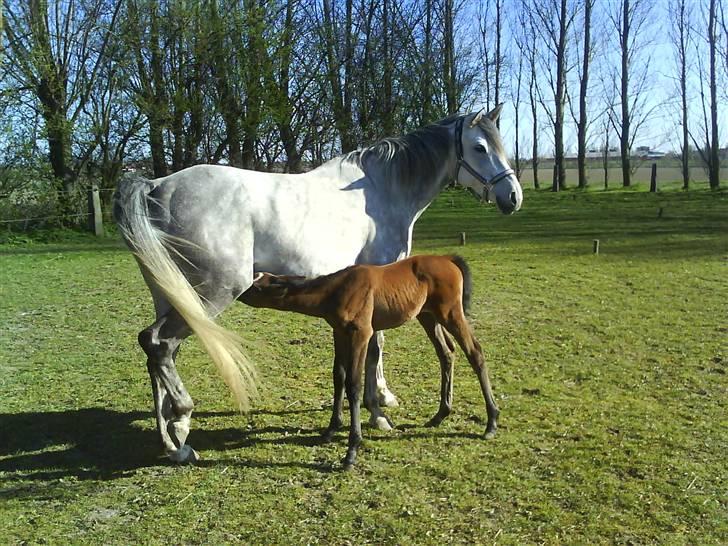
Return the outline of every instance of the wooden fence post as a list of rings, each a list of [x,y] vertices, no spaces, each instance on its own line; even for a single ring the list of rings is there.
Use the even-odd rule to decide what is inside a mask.
[[[466,234],[465,232],[461,232],[460,235],[460,244],[461,246],[465,246],[466,242]]]
[[[651,175],[650,192],[654,193],[655,191],[656,193],[657,185],[657,165],[658,164],[654,163],[652,164]]]
[[[93,232],[96,236],[102,236],[104,232],[103,227],[101,205],[99,191],[97,184],[92,184],[88,191],[88,224],[89,230]]]

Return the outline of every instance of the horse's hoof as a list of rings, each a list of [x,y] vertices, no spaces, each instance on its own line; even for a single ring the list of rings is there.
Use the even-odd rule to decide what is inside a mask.
[[[369,422],[371,426],[378,429],[382,431],[388,432],[393,429],[393,425],[391,421],[385,416],[380,416],[376,417],[371,415]]]
[[[436,416],[431,419],[425,424],[425,427],[431,428],[439,426],[442,422],[443,420],[440,416]]]
[[[388,389],[384,389],[378,392],[378,397],[380,406],[394,408],[399,407],[399,403],[393,393]]]
[[[484,436],[486,440],[489,440],[494,438],[496,434],[496,430],[495,429],[489,430],[487,428]]]
[[[193,464],[199,461],[200,457],[198,453],[188,445],[183,445],[178,449],[174,451],[168,452],[168,456],[173,463],[182,464]]]
[[[337,430],[327,429],[321,434],[321,438],[323,442],[328,443],[332,442],[335,434]]]

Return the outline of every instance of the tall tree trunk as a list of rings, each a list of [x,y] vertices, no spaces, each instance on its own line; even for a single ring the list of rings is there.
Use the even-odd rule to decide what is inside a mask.
[[[456,80],[456,69],[454,59],[454,0],[444,0],[444,12],[443,16],[444,26],[444,60],[443,67],[444,71],[443,78],[446,98],[447,114],[455,114],[459,109]]]
[[[710,104],[710,116],[711,128],[710,132],[709,171],[709,182],[711,189],[718,189],[720,184],[719,140],[717,115],[718,105],[717,100],[716,67],[716,0],[710,0],[709,8],[708,33],[709,57],[709,82]]]
[[[678,7],[677,19],[678,31],[678,58],[680,65],[679,83],[681,99],[682,143],[681,150],[681,167],[683,182],[683,189],[689,189],[689,135],[688,116],[687,93],[687,34],[688,30],[686,18],[686,0],[680,0]]]
[[[334,14],[332,8],[331,0],[323,0],[323,32],[328,84],[331,89],[332,99],[332,108],[334,116],[334,123],[340,138],[342,152],[347,152],[357,148],[353,133],[351,83],[351,75],[353,64],[352,35],[352,0],[346,0],[345,47],[344,72],[344,82],[342,87],[340,73],[341,65],[336,50],[336,35],[334,25]]]
[[[420,122],[421,125],[432,121],[432,91],[433,87],[432,82],[433,73],[432,44],[432,0],[426,0],[425,5],[425,13],[424,60],[422,84],[421,88],[422,106],[422,110]]]
[[[591,56],[591,13],[594,0],[585,0],[584,7],[584,35],[582,70],[580,85],[579,108],[579,121],[577,125],[577,140],[578,188],[585,188],[587,184],[586,167],[586,147],[587,125],[588,124],[587,99],[589,75],[589,68]]]
[[[226,49],[226,32],[224,20],[219,14],[217,2],[209,2],[209,11],[211,31],[210,38],[210,68],[217,93],[217,103],[225,128],[225,140],[228,151],[228,162],[230,166],[242,167],[243,163],[241,143],[242,141],[240,120],[242,116],[242,107],[232,85],[229,63],[229,53]]]
[[[620,92],[621,106],[621,131],[619,136],[620,140],[620,152],[623,183],[623,187],[629,187],[631,183],[630,149],[630,123],[629,100],[629,45],[630,27],[631,23],[630,18],[630,5],[629,0],[623,0],[622,7],[621,59],[621,88]]]
[[[554,122],[555,140],[555,158],[557,173],[556,172],[558,189],[563,189],[566,185],[565,181],[564,144],[563,136],[564,118],[566,75],[566,44],[567,22],[567,4],[566,0],[561,0],[559,22],[559,31],[557,53],[557,74],[555,96],[555,118]]]
[[[501,101],[500,95],[502,63],[501,46],[501,36],[502,32],[501,27],[501,23],[502,7],[501,0],[496,0],[496,26],[495,63],[495,77],[494,100],[494,104],[497,106]],[[500,129],[500,116],[496,120],[496,126]]]
[[[393,102],[392,92],[393,66],[391,55],[390,40],[391,27],[390,18],[390,5],[389,0],[383,0],[382,24],[383,44],[383,99],[382,128],[384,136],[392,136],[394,131]]]

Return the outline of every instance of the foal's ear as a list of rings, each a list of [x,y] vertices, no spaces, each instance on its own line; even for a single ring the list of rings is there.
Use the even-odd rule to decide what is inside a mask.
[[[495,122],[497,121],[499,117],[504,104],[505,103],[499,103],[494,109],[489,112],[488,112],[487,116],[491,121]]]

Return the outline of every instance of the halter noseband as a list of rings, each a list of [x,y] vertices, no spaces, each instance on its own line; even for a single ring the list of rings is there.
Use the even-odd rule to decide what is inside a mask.
[[[486,200],[492,188],[499,182],[511,175],[515,174],[513,170],[509,168],[498,173],[489,180],[484,177],[479,173],[464,159],[462,141],[462,134],[465,116],[458,118],[456,125],[456,146],[457,168],[455,176],[455,180],[457,183],[460,168],[463,167],[484,186]]]

